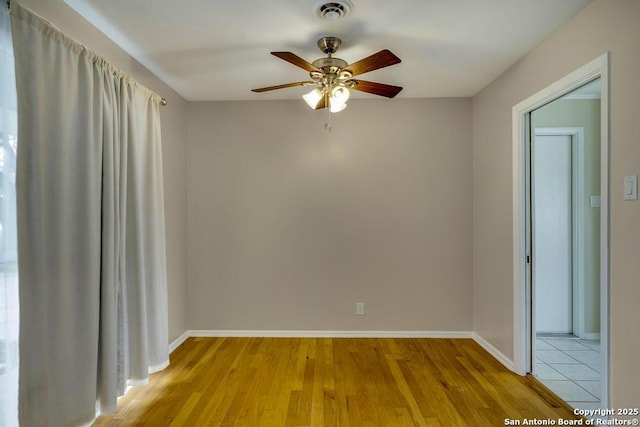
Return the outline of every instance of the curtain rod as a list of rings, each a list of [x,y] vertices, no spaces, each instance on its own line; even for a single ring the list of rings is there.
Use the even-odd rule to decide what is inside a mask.
[[[168,105],[168,102],[166,98],[162,97],[161,96],[160,104],[161,106],[165,106]],[[11,0],[5,0],[5,4],[8,10],[9,9],[11,8]]]

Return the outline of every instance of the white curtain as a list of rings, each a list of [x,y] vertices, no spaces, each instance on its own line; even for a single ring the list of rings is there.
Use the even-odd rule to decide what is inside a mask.
[[[0,426],[11,426],[17,424],[18,364],[18,292],[17,269],[16,219],[15,177],[17,133],[16,100],[13,51],[9,21],[9,14],[4,4],[0,4]]]
[[[126,386],[144,383],[150,372],[168,365],[168,348],[164,216],[159,109],[160,98],[134,81],[30,11],[15,3],[10,7],[15,56],[18,100],[18,133],[20,140],[17,156],[18,248],[20,292],[20,369],[19,412],[21,424],[27,426],[66,426],[90,422],[97,411],[107,413],[116,410],[116,396],[123,394]]]

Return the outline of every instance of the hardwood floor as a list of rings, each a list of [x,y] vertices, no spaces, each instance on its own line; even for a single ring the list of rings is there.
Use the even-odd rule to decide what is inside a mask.
[[[117,413],[96,419],[95,426],[165,425],[188,426],[422,426],[504,426],[506,420],[575,418],[564,404],[535,381],[511,373],[471,339],[404,339],[190,338],[172,353],[170,367],[151,376],[149,386],[132,388],[119,402]]]

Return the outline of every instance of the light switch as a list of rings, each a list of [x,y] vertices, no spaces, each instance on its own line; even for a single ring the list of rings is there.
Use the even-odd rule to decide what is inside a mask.
[[[638,200],[638,178],[637,174],[632,176],[625,176],[624,181],[624,200]]]
[[[590,207],[592,208],[596,208],[601,207],[601,196],[599,195],[591,195],[590,198]]]

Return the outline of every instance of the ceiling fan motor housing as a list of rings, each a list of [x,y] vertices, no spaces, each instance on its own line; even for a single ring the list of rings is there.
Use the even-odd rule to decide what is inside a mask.
[[[321,58],[313,61],[312,65],[322,70],[326,73],[337,73],[339,70],[348,66],[348,63],[342,59],[338,58]]]

